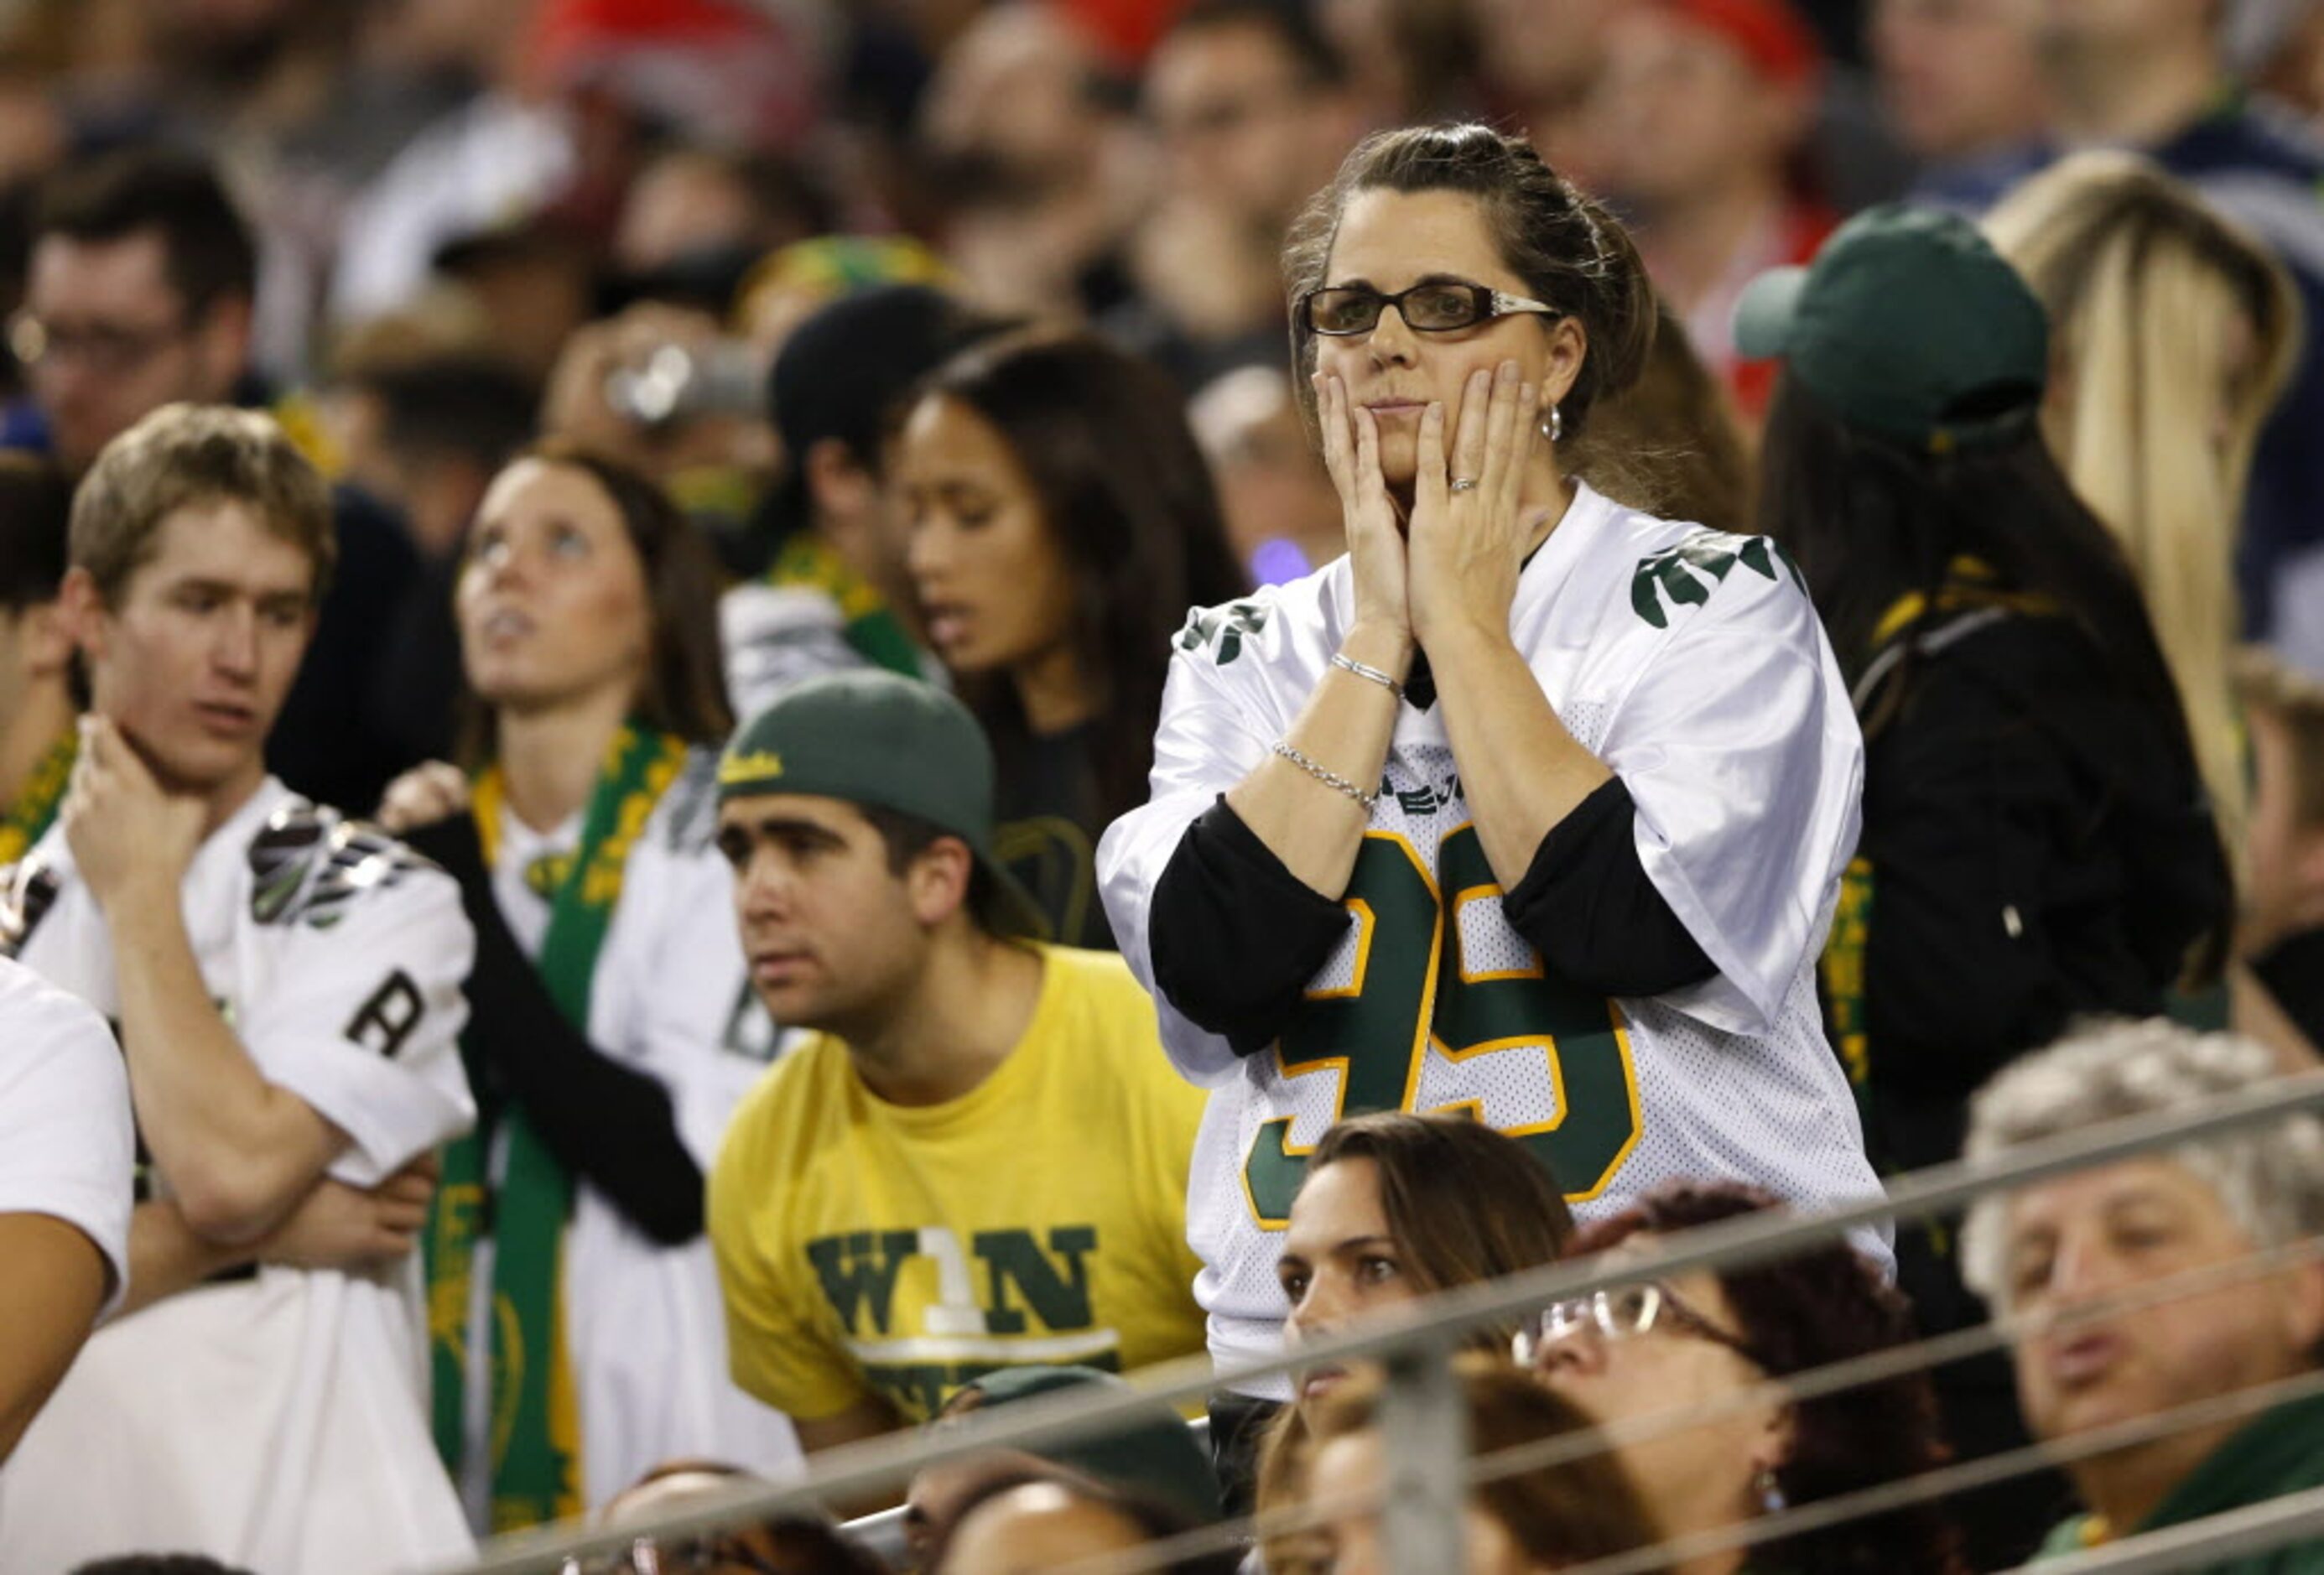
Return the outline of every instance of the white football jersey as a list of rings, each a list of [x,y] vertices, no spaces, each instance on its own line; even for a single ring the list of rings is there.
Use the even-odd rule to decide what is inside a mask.
[[[707,1235],[671,1248],[636,1230],[605,1197],[582,1183],[564,1243],[562,1288],[581,1430],[585,1499],[593,1509],[657,1465],[677,1458],[717,1459],[775,1475],[801,1458],[788,1418],[737,1388],[729,1376],[723,1303]],[[714,844],[715,751],[695,749],[627,854],[622,887],[593,977],[588,1038],[601,1051],[653,1076],[668,1089],[682,1140],[706,1175],[733,1107],[774,1057],[777,1032],[750,988],[733,904],[731,871]],[[549,902],[526,873],[538,861],[568,859],[579,843],[580,815],[546,835],[529,830],[503,804],[493,882],[500,908],[520,946],[537,955],[549,922]],[[482,1473],[462,1487],[473,1504],[489,1493]],[[490,1257],[480,1250],[475,1283],[489,1285]],[[472,1445],[488,1419],[472,1405]],[[471,1331],[471,1352],[490,1349],[480,1332]],[[470,1399],[485,1396],[489,1386],[472,1381]],[[468,1460],[490,1458],[473,1446]]]
[[[86,1235],[104,1257],[111,1279],[107,1305],[120,1299],[128,1273],[127,1239],[134,1190],[134,1139],[127,1081],[120,1052],[105,1022],[87,1005],[17,962],[0,958],[0,1213],[37,1213],[62,1220]]]
[[[417,1256],[363,1275],[272,1266],[173,1296],[98,1330],[0,1477],[0,1561],[10,1569],[60,1570],[105,1555],[186,1550],[258,1570],[385,1572],[459,1557],[473,1544],[430,1436],[421,1267]],[[474,938],[452,880],[382,833],[311,806],[271,778],[198,849],[181,888],[188,934],[208,990],[263,1076],[300,1097],[351,1138],[329,1174],[367,1187],[471,1126],[475,1114],[456,1047]],[[77,873],[60,825],[11,874],[0,908],[0,943],[32,969],[117,1021],[116,965],[104,918]]]
[[[1539,953],[1511,927],[1469,814],[1439,711],[1401,706],[1377,804],[1345,898],[1354,920],[1277,1044],[1245,1059],[1157,999],[1165,1045],[1185,1076],[1213,1090],[1194,1156],[1187,1215],[1214,1357],[1225,1362],[1273,1355],[1286,1309],[1275,1276],[1279,1237],[1308,1152],[1334,1119],[1370,1110],[1465,1110],[1530,1143],[1586,1220],[1673,1177],[1748,1179],[1794,1201],[1854,1200],[1878,1193],[1849,1090],[1821,1029],[1812,969],[1858,829],[1863,746],[1846,689],[1797,571],[1766,542],[1641,515],[1581,486],[1563,520],[1523,571],[1511,613],[1514,639],[1565,728],[1619,776],[1636,802],[1636,846],[1647,876],[1720,972],[1705,981],[1652,999],[1606,1000],[1546,974]],[[1151,990],[1148,915],[1155,886],[1189,824],[1268,756],[1324,675],[1353,614],[1352,573],[1345,557],[1306,578],[1192,617],[1174,655],[1158,731],[1150,802],[1110,827],[1098,854],[1104,899],[1124,956]]]

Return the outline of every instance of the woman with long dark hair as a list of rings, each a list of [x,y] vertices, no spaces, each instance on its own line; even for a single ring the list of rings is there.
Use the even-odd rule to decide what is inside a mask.
[[[1323,1135],[1310,1157],[1283,1239],[1277,1270],[1289,1310],[1286,1336],[1296,1343],[1343,1332],[1355,1320],[1446,1290],[1513,1275],[1558,1261],[1573,1230],[1572,1216],[1549,1174],[1518,1141],[1464,1117],[1380,1110],[1338,1123]],[[1352,1375],[1333,1366],[1302,1372],[1291,1403],[1268,1419],[1256,1448],[1256,1494],[1260,1511],[1293,1507],[1305,1497],[1313,1425],[1320,1408]],[[1247,1495],[1250,1437],[1213,1438],[1233,1502]],[[1313,1535],[1271,1540],[1266,1554],[1276,1574],[1314,1561]],[[1478,1328],[1463,1342],[1471,1349],[1499,1356],[1517,1331],[1513,1326]]]
[[[2129,565],[2105,525],[2079,500],[2043,441],[2039,421],[2050,359],[2043,309],[2012,269],[1965,222],[1918,210],[1884,207],[1844,226],[1810,270],[1767,277],[1746,300],[1754,341],[1788,356],[1763,445],[1760,523],[1804,573],[1853,692],[1868,745],[1864,834],[1834,944],[1845,965],[1831,970],[1839,1047],[1868,1092],[1875,1156],[1908,1168],[1957,1155],[1968,1094],[2013,1056],[2051,1039],[2078,1013],[2153,1016],[2175,981],[2218,966],[2230,917],[2228,880],[2175,688]]]
[[[733,1386],[725,1371],[723,1308],[703,1222],[704,1175],[729,1110],[770,1055],[772,1033],[750,998],[724,863],[711,843],[715,758],[730,727],[716,640],[716,567],[706,543],[650,480],[587,449],[558,442],[521,455],[492,482],[470,529],[456,595],[469,712],[462,767],[423,767],[392,788],[382,815],[458,878],[478,942],[464,1047],[481,1110],[478,1133],[450,1149],[429,1241],[431,1300],[446,1312],[435,1330],[437,1434],[481,1528],[549,1519],[600,1503],[651,1467],[674,1457],[717,1456],[770,1469],[795,1455],[787,1423]]]
[[[1746,295],[1741,325],[1760,352],[1786,357],[1763,441],[1760,523],[1804,572],[1851,687],[1867,747],[1863,833],[1822,963],[1831,1037],[1860,1093],[1871,1153],[1886,1170],[1914,1170],[1958,1155],[1970,1093],[2004,1064],[2088,1012],[2144,1018],[2164,1010],[2172,984],[2216,978],[2232,924],[2232,887],[2175,685],[2128,562],[2112,535],[2074,493],[2043,438],[2040,419],[2052,359],[2044,310],[2015,272],[1963,220],[1896,207],[1868,211],[1837,231],[1812,268],[1766,276]],[[1997,1358],[1948,1367],[1938,1379],[1954,1441],[1970,1455],[2022,1441],[2007,1366]],[[1925,1327],[1938,1332],[1982,1321],[1950,1261],[1950,1230],[1914,1227],[1899,1233],[1899,1275]],[[2007,1529],[2043,1524],[2042,1487],[2030,1487],[1965,1517],[1981,1537],[1980,1563],[2028,1551]]]
[[[1093,875],[1093,849],[1102,827],[1142,799],[1174,630],[1185,607],[1229,598],[1241,587],[1209,471],[1185,418],[1182,397],[1158,370],[1092,336],[1039,332],[978,346],[946,364],[924,385],[899,428],[892,465],[909,532],[908,557],[929,641],[960,684],[994,744],[999,777],[997,854],[1039,899],[1059,941],[1111,947]]]

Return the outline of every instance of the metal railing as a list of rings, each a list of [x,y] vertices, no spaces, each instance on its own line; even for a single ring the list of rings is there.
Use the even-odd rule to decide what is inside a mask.
[[[610,1527],[567,1524],[506,1535],[446,1575],[556,1575],[566,1559],[623,1552],[642,1538],[678,1538],[900,1489],[921,1469],[979,1452],[1099,1438],[1150,1417],[1156,1404],[1187,1408],[1220,1387],[1243,1387],[1313,1366],[1375,1363],[1384,1371],[1378,1424],[1387,1445],[1388,1483],[1379,1509],[1393,1569],[1456,1571],[1463,1567],[1461,1508],[1471,1480],[1602,1450],[1657,1419],[1636,1419],[1524,1446],[1518,1465],[1496,1456],[1471,1462],[1450,1359],[1474,1327],[1508,1322],[1551,1302],[1654,1277],[1763,1264],[1849,1231],[1950,1211],[1985,1194],[2324,1108],[2324,1071],[2312,1071],[2181,1110],[2091,1127],[1980,1161],[1960,1161],[1895,1178],[1886,1195],[1821,1210],[1747,1215],[1661,1238],[1658,1250],[1609,1266],[1588,1259],[1437,1294],[1408,1310],[1262,1362],[1219,1368],[1196,1356],[1140,1370],[1124,1390],[1040,1396],[980,1414],[978,1427],[930,1434],[899,1434],[822,1452],[797,1481],[737,1486],[659,1515]],[[2324,1388],[2324,1373],[2210,1400],[2106,1432],[1977,1460],[1786,1510],[1711,1534],[1720,1547],[1744,1546],[1929,1499],[2160,1433],[2246,1415]],[[2324,1489],[2184,1527],[2147,1534],[2043,1567],[2044,1575],[2174,1570],[2324,1534]],[[1772,1386],[1797,1396],[1812,1384],[1823,1392],[1999,1348],[2024,1328],[1998,1322],[1775,1381]],[[1152,1568],[1197,1548],[1240,1541],[1246,1527],[1204,1528],[1112,1569]],[[1591,1575],[1624,1575],[1713,1549],[1674,1543],[1588,1566]],[[2126,1305],[2192,1292],[2139,1286]],[[2316,1244],[2299,1244],[2273,1259],[2316,1255]],[[1697,1425],[1700,1411],[1659,1425]]]

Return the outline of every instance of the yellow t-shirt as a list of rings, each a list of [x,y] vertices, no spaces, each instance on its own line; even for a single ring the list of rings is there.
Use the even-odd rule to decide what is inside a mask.
[[[1160,1046],[1153,1005],[1117,955],[1045,945],[1040,995],[1023,1038],[981,1086],[936,1107],[898,1107],[868,1091],[841,1040],[820,1035],[791,1052],[747,1097],[732,1119],[709,1184],[709,1229],[720,1266],[733,1378],[746,1390],[796,1418],[818,1420],[880,1394],[908,1421],[925,1420],[972,1378],[1010,1363],[1070,1363],[1120,1371],[1204,1349],[1204,1320],[1191,1292],[1199,1264],[1185,1243],[1184,1198],[1204,1094],[1178,1079]]]

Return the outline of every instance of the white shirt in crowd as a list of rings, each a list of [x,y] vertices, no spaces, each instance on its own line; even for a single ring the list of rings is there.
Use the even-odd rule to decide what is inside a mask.
[[[121,1055],[105,1022],[87,1004],[51,986],[29,968],[0,957],[0,1214],[38,1214],[56,1218],[79,1230],[103,1254],[110,1276],[107,1309],[120,1299],[128,1276],[127,1239],[133,1197],[134,1141],[128,1088]]]
[[[474,1545],[430,1435],[422,1268],[416,1255],[372,1273],[272,1266],[182,1293],[98,1330],[0,1477],[0,1562],[10,1570],[62,1571],[92,1559],[136,1552],[195,1552],[271,1575],[371,1575],[458,1559]],[[311,806],[271,778],[198,849],[182,886],[186,927],[207,988],[262,1074],[309,1104],[351,1139],[328,1173],[349,1185],[370,1186],[471,1126],[475,1113],[456,1047],[474,938],[452,880],[383,835]],[[29,967],[115,1019],[119,1004],[110,935],[57,827],[27,854],[5,893],[15,954]]]
[[[1235,1362],[1274,1354],[1286,1310],[1275,1269],[1297,1162],[1338,1117],[1365,1109],[1462,1110],[1536,1145],[1582,1220],[1613,1211],[1666,1178],[1743,1178],[1808,1204],[1877,1194],[1850,1091],[1822,1032],[1812,972],[1858,832],[1863,745],[1846,689],[1797,572],[1762,539],[1738,538],[1628,511],[1582,484],[1562,521],[1522,572],[1510,618],[1514,640],[1565,728],[1619,777],[1636,802],[1636,849],[1646,873],[1719,972],[1705,981],[1650,999],[1605,1001],[1554,978],[1508,922],[1474,832],[1439,708],[1402,707],[1349,899],[1357,920],[1308,987],[1311,1002],[1282,1043],[1245,1058],[1157,998],[1165,1044],[1185,1076],[1213,1091],[1194,1155],[1187,1214],[1214,1358]],[[1148,803],[1111,827],[1098,853],[1104,901],[1125,959],[1152,990],[1148,916],[1156,884],[1189,824],[1269,755],[1327,671],[1354,612],[1352,572],[1344,557],[1310,576],[1195,615],[1173,655]],[[1349,1057],[1356,1011],[1395,1018],[1368,1025],[1362,1062]]]
[[[578,1186],[564,1246],[562,1288],[580,1424],[585,1499],[594,1508],[658,1465],[676,1458],[716,1459],[772,1474],[797,1464],[801,1455],[788,1418],[735,1387],[728,1374],[723,1304],[708,1238],[664,1248],[632,1227],[606,1198],[586,1184]],[[668,1090],[686,1147],[706,1174],[733,1107],[773,1058],[776,1031],[751,990],[733,909],[731,873],[714,843],[715,751],[697,749],[649,818],[625,861],[622,888],[594,972],[587,1036],[597,1049],[655,1077]],[[549,921],[549,903],[526,875],[537,861],[569,857],[579,844],[580,815],[544,836],[503,808],[493,873],[494,896],[519,946],[537,956]],[[481,1461],[487,1386],[471,1381],[468,1460]],[[461,1486],[473,1508],[489,1500],[489,1474],[480,1470]],[[475,1285],[490,1285],[490,1243],[480,1243]],[[479,1342],[482,1306],[471,1307],[471,1353],[489,1348]]]

